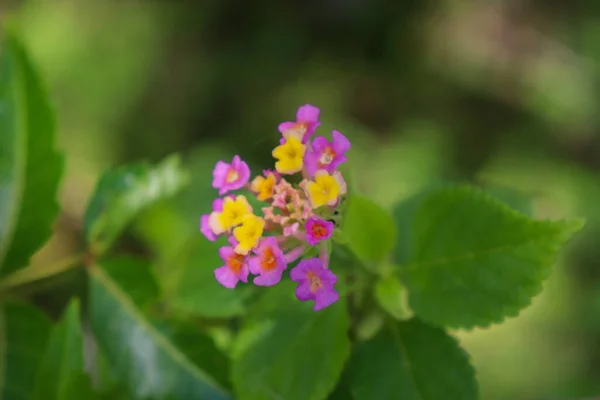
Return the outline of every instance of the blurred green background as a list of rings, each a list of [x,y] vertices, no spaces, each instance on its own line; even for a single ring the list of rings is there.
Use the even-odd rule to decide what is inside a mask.
[[[355,143],[349,163],[360,190],[387,208],[434,180],[455,179],[522,190],[533,198],[533,212],[537,218],[583,216],[589,221],[557,265],[544,290],[520,316],[488,329],[457,333],[477,367],[483,399],[548,399],[598,395],[600,391],[600,264],[600,123],[600,2],[589,0],[493,0],[403,0],[239,1],[234,0],[170,1],[53,0],[1,2],[0,15],[16,17],[51,93],[59,119],[60,147],[67,155],[67,175],[62,184],[61,201],[65,210],[57,222],[55,239],[35,258],[40,263],[59,259],[77,247],[84,209],[98,176],[106,166],[143,158],[155,161],[172,152],[182,152],[193,173],[193,186],[171,203],[149,211],[130,233],[125,245],[130,252],[175,254],[188,237],[198,234],[198,216],[208,211],[214,194],[209,184],[215,160],[238,153],[256,168],[272,166],[271,150],[278,138],[277,123],[292,119],[299,104],[311,103],[321,108],[322,132],[339,129]]]

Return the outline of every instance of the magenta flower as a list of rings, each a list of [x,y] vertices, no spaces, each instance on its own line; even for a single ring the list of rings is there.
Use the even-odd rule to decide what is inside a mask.
[[[297,136],[301,140],[303,144],[307,143],[312,135],[320,124],[318,119],[319,117],[320,109],[311,105],[307,104],[300,107],[297,112],[295,122],[284,122],[279,125],[278,129],[285,137],[289,134]]]
[[[334,172],[338,166],[347,160],[345,153],[351,148],[351,143],[343,134],[335,130],[332,133],[332,140],[330,143],[325,137],[318,137],[313,140],[312,145],[312,150],[306,151],[304,158],[304,162],[308,173],[313,177],[318,169],[323,169],[329,172],[330,174]]]
[[[281,280],[283,272],[287,267],[284,254],[280,248],[275,237],[267,237],[262,239],[258,247],[254,251],[256,256],[250,258],[249,265],[250,272],[259,276],[255,277],[253,281],[256,285],[263,286],[273,286]]]
[[[226,264],[214,270],[214,274],[217,281],[227,288],[232,289],[236,286],[239,281],[246,283],[248,279],[249,270],[248,261],[248,256],[241,255],[233,251],[238,244],[234,237],[229,237],[230,246],[224,246],[219,249],[219,255]]]
[[[300,283],[296,289],[296,297],[302,301],[315,300],[313,311],[318,311],[336,302],[339,298],[339,294],[335,291],[334,286],[337,281],[337,277],[329,269],[325,268],[319,258],[311,258],[300,261],[296,267],[291,270],[290,276],[292,281]]]
[[[247,183],[250,177],[250,170],[247,164],[241,160],[239,156],[235,154],[231,164],[222,161],[218,161],[213,171],[213,180],[212,185],[214,189],[219,189],[219,195],[223,195],[229,191],[240,189]]]
[[[313,216],[309,218],[306,222],[306,238],[308,243],[313,246],[322,241],[326,240],[332,236],[335,225],[333,222],[324,220]]]
[[[218,235],[215,235],[210,226],[209,223],[210,214],[203,214],[200,219],[200,230],[203,235],[210,241],[215,241]],[[221,212],[223,208],[223,198],[218,198],[213,201],[212,207],[214,212]]]

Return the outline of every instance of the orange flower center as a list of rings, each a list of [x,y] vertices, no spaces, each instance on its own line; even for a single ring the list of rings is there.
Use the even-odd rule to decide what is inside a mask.
[[[314,293],[323,287],[321,281],[321,280],[314,272],[310,271],[307,273],[307,277],[310,282],[310,289],[312,293]]]
[[[229,267],[235,274],[239,274],[242,268],[244,261],[245,256],[236,253],[231,257],[229,258],[228,263],[227,263]]]
[[[300,123],[296,123],[292,129],[297,132],[301,134],[303,134],[306,132],[308,125],[308,123],[304,122],[298,122]]]
[[[227,183],[231,183],[237,180],[238,180],[239,176],[238,172],[233,168],[231,168],[228,172],[226,177],[226,181]]]
[[[263,257],[262,266],[263,271],[270,271],[276,268],[277,264],[276,259],[271,248],[267,248],[264,253]]]
[[[329,146],[325,148],[325,149],[321,154],[321,156],[319,160],[320,166],[323,166],[328,165],[332,162],[336,155],[334,151],[331,146]]]
[[[320,224],[314,224],[311,230],[312,235],[317,238],[321,238],[326,236],[328,232],[325,226],[324,226]]]

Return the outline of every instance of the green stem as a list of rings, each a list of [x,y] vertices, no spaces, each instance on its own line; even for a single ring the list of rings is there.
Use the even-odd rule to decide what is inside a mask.
[[[84,260],[85,254],[76,254],[53,264],[47,265],[34,265],[19,270],[9,275],[0,281],[0,292],[8,291],[16,287],[29,284],[55,276],[82,265]]]

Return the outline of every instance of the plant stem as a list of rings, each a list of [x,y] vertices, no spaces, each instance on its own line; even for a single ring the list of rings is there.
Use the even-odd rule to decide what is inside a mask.
[[[67,271],[82,265],[86,254],[81,253],[68,257],[53,264],[47,265],[32,265],[19,270],[9,275],[0,281],[0,292],[8,291],[16,287],[33,283],[37,281],[49,278]]]

